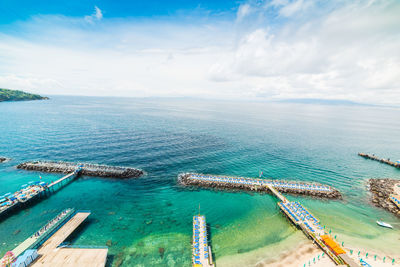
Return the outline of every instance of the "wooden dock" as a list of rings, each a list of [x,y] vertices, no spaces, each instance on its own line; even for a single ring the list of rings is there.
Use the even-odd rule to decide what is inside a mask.
[[[358,153],[358,155],[364,158],[373,160],[378,161],[382,163],[384,163],[397,168],[400,168],[400,160],[399,160],[395,162],[391,161],[390,159],[386,159],[380,158],[374,155],[374,154]]]
[[[33,263],[32,267],[46,266],[51,267],[55,266],[60,267],[74,267],[78,266],[99,267],[103,267],[105,266],[108,250],[104,248],[99,249],[95,248],[82,249],[72,248],[62,248],[57,250],[50,252],[44,257],[39,259]]]
[[[4,218],[8,215],[13,211],[19,209],[25,208],[26,206],[47,193],[52,189],[54,190],[57,185],[62,186],[64,182],[68,182],[74,180],[80,173],[81,169],[79,167],[72,172],[49,184],[39,181],[27,186],[27,187],[20,190],[14,193],[15,194],[7,193],[11,195],[4,198],[4,206],[0,207],[0,218]]]
[[[78,212],[46,241],[42,244],[38,250],[38,254],[41,255],[45,255],[52,251],[56,248],[70,236],[75,230],[90,214],[90,212]]]
[[[42,240],[46,240],[50,234],[67,220],[75,213],[75,209],[66,209],[51,220],[44,226],[38,231],[34,233],[34,234],[19,245],[14,249],[12,251],[15,257],[17,257],[22,254],[22,253],[28,249],[37,248],[35,247],[39,246]]]
[[[50,267],[57,266],[73,267],[77,266],[104,267],[107,259],[108,247],[79,247],[63,246],[62,244],[86,219],[90,215],[90,211],[76,211],[73,209],[66,209],[38,231],[18,246],[12,251],[15,257],[21,257],[24,261],[24,252],[28,250],[37,250],[38,257],[30,266],[46,266]]]

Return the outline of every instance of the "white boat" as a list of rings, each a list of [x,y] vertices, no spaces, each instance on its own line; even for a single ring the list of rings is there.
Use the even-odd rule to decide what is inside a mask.
[[[376,223],[380,226],[393,229],[392,225],[389,224],[382,221],[376,221]]]

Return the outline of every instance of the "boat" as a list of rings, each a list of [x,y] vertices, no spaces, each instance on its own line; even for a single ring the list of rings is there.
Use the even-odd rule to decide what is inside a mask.
[[[392,225],[389,224],[382,221],[376,221],[376,223],[380,226],[393,229]]]

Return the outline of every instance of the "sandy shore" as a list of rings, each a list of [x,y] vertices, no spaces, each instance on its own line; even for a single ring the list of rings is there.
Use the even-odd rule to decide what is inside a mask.
[[[336,265],[326,256],[322,257],[322,251],[309,240],[305,238],[301,232],[297,232],[282,242],[277,243],[249,252],[217,258],[216,266],[225,266],[234,267],[255,266],[260,267],[269,266],[267,267],[302,266],[308,266],[308,262],[314,266],[321,266],[332,267]],[[315,265],[313,260],[315,257]]]
[[[302,267],[306,266],[321,267],[332,267],[336,266],[330,258],[326,255],[322,256],[322,250],[310,240],[306,239],[301,232],[297,232],[283,241],[279,243],[272,244],[256,250],[229,256],[224,256],[217,259],[216,265],[220,267],[242,267],[246,266],[265,267]],[[360,262],[360,257],[372,266],[379,267],[400,266],[400,252],[394,256],[390,257],[386,255],[381,251],[375,251],[370,249],[366,250],[358,247],[352,247],[344,246],[349,256],[350,254],[350,250],[354,250],[351,256],[356,262]],[[393,257],[394,257],[396,263],[392,264]],[[385,256],[385,262],[382,261]],[[368,252],[368,257],[365,256]],[[358,256],[358,250],[360,253]],[[377,256],[375,261],[375,255]]]

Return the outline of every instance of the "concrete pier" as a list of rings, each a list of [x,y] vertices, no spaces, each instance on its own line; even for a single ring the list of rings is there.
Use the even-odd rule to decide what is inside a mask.
[[[391,161],[390,159],[386,159],[380,158],[374,155],[374,154],[358,153],[358,155],[367,159],[369,159],[381,162],[397,168],[400,168],[400,160],[396,161],[396,162]]]
[[[252,191],[267,192],[271,192],[271,186],[276,190],[280,192],[303,195],[307,195],[315,197],[326,198],[341,198],[340,192],[334,188],[329,186],[313,183],[309,183],[289,181],[264,179],[241,177],[224,176],[190,173],[180,174],[177,181],[184,186],[197,186],[209,188],[234,189]]]

